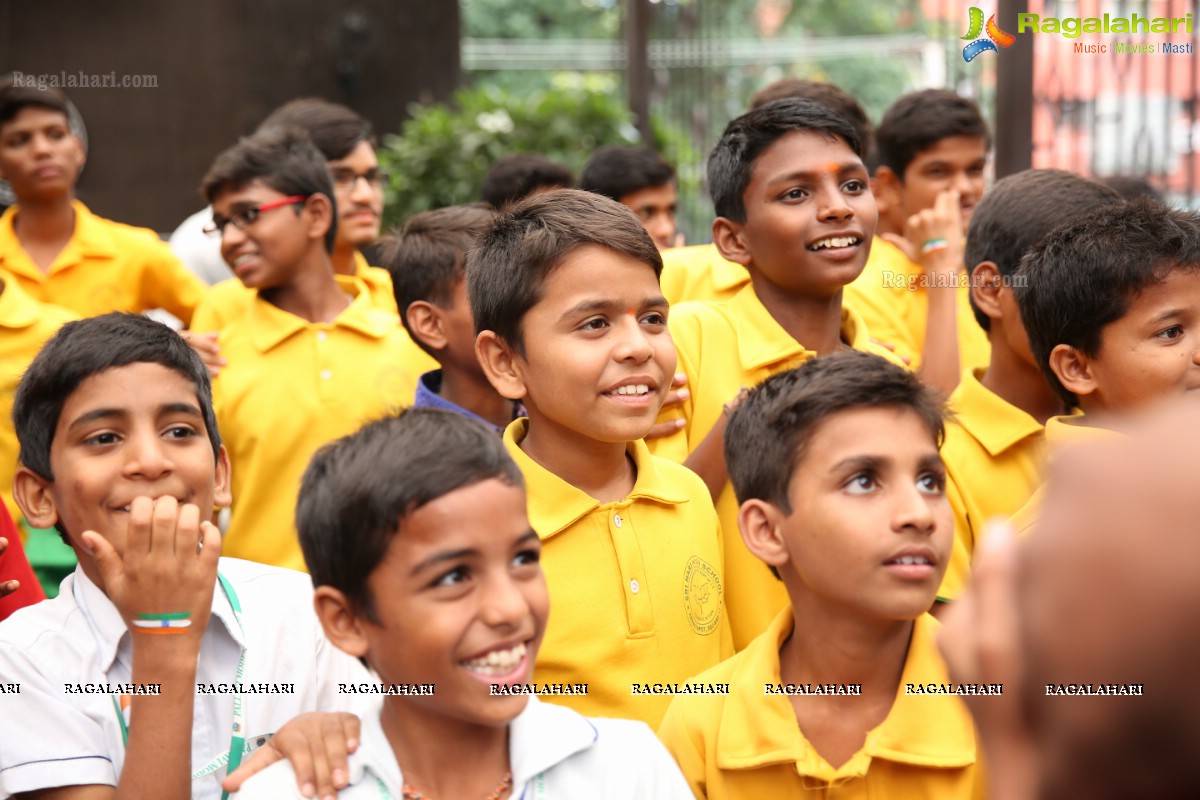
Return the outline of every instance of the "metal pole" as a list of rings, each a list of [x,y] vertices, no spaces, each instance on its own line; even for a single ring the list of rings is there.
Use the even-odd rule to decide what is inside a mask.
[[[626,0],[625,31],[626,57],[626,74],[628,83],[629,104],[644,145],[652,146],[653,140],[649,110],[650,76],[648,60],[648,36],[651,10],[649,0]]]
[[[999,178],[1032,167],[1032,134],[1034,91],[1033,80],[1034,36],[1018,36],[1012,48],[1003,52],[997,60],[997,78],[995,119],[995,177]],[[1026,0],[998,0],[997,21],[1002,30],[1015,33],[1017,29],[1017,14],[1027,8]]]

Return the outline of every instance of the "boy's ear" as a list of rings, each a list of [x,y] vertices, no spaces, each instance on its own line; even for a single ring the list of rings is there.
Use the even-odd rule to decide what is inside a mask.
[[[440,351],[448,345],[444,328],[444,321],[440,309],[435,305],[427,301],[413,301],[405,311],[406,321],[413,335],[431,349]]]
[[[785,517],[780,508],[761,499],[749,499],[739,507],[738,518],[739,528],[746,547],[755,557],[769,565],[779,569],[787,564],[790,558],[782,538],[780,521]]]
[[[232,500],[231,489],[231,464],[228,452],[225,446],[221,445],[218,451],[215,468],[214,493],[214,503],[215,509],[223,509],[229,506]]]
[[[744,223],[739,223],[724,217],[717,217],[712,224],[712,238],[714,244],[722,256],[728,261],[746,266],[751,263],[751,254],[745,243],[743,233]]]
[[[872,190],[875,195],[881,211],[885,209],[890,210],[903,208],[903,184],[898,175],[888,166],[881,165],[876,168],[875,173],[870,182]]]
[[[24,466],[19,466],[14,478],[13,497],[30,526],[36,528],[52,528],[59,519],[52,491],[52,483]]]
[[[999,300],[1002,282],[999,269],[995,263],[990,261],[982,261],[971,272],[970,292],[975,306],[990,319],[994,320],[1002,318],[1003,313]]]
[[[309,238],[323,242],[333,222],[333,202],[323,194],[318,193],[310,196],[305,203],[304,212],[308,215],[309,221],[308,234]]]
[[[1089,358],[1075,348],[1065,344],[1058,344],[1052,351],[1049,357],[1049,366],[1063,386],[1078,397],[1087,395],[1096,391],[1096,382],[1091,371]]]
[[[348,598],[339,590],[329,586],[320,586],[315,589],[313,600],[315,612],[328,639],[339,649],[355,657],[362,658],[368,650],[368,640],[365,634],[363,619],[356,613]]]
[[[477,336],[475,347],[477,357],[486,377],[500,395],[511,400],[517,400],[526,397],[527,390],[523,369],[523,360],[512,349],[510,344],[500,339],[493,331],[485,330]]]

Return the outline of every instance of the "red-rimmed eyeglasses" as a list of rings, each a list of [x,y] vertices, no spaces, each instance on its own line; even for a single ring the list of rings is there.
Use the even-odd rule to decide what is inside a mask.
[[[310,195],[293,195],[258,205],[244,208],[234,211],[229,217],[223,217],[214,213],[212,222],[203,227],[203,232],[211,236],[223,235],[226,225],[231,223],[240,230],[245,230],[256,221],[260,215],[268,211],[306,201]]]

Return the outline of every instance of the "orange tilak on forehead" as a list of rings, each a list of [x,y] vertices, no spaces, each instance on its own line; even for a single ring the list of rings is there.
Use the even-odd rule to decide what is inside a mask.
[[[830,162],[825,165],[825,170],[832,174],[835,174],[839,172],[841,167],[838,163],[834,162]]]

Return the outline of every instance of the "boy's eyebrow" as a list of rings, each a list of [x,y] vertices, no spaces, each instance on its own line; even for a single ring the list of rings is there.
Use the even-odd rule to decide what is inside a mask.
[[[70,430],[101,420],[129,417],[129,410],[118,408],[97,408],[85,413],[71,422],[67,429]],[[170,414],[181,413],[200,417],[204,415],[198,406],[188,403],[167,403],[159,407],[158,414]]]
[[[831,472],[871,470],[877,471],[892,463],[892,459],[884,456],[868,455],[856,455],[845,458],[832,466]],[[919,458],[918,467],[923,470],[944,470],[944,461],[938,453],[931,453]]]
[[[931,453],[921,458],[919,462],[919,467],[924,470],[928,470],[945,471],[945,464],[943,458],[937,453]]]
[[[530,540],[537,540],[540,538],[535,531],[531,528],[514,542],[514,548],[522,546]]]
[[[1182,308],[1171,308],[1161,312],[1148,321],[1147,325],[1156,325],[1173,318],[1177,318],[1185,316],[1187,312]]]
[[[568,309],[561,315],[561,319],[602,311],[609,311],[613,309],[625,310],[630,307],[624,303],[608,299],[588,299],[580,302]],[[668,305],[666,298],[661,295],[647,297],[642,301],[641,308],[651,308]]]
[[[469,548],[437,552],[415,565],[409,575],[415,576],[439,563],[456,560],[470,556],[476,555],[479,551]]]
[[[847,161],[842,163],[832,162],[823,167],[810,170],[798,170],[776,177],[768,183],[775,184],[804,179],[811,179],[830,172],[836,172],[842,174],[852,171],[867,172],[861,161]]]

